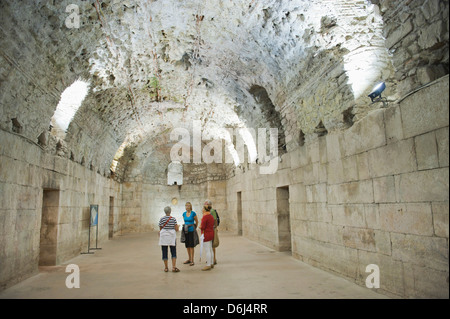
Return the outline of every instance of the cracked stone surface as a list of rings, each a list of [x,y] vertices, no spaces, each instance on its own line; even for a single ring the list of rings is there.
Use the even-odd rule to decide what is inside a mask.
[[[444,66],[448,61],[448,31],[445,23],[438,19],[448,8],[440,13],[440,1],[427,1],[418,12],[416,2],[404,6],[385,1],[360,2],[348,1],[281,1],[269,0],[159,1],[119,0],[103,1],[8,1],[1,2],[1,127],[9,131],[13,130],[59,155],[91,167],[103,175],[109,176],[112,162],[116,162],[116,177],[123,180],[142,177],[143,169],[149,165],[163,173],[170,161],[168,152],[173,144],[169,133],[175,128],[185,128],[192,132],[193,120],[200,120],[205,139],[221,139],[220,128],[277,128],[279,132],[279,147],[282,152],[296,148],[302,141],[316,138],[318,130],[334,131],[348,128],[348,117],[355,121],[365,116],[373,107],[367,105],[367,96],[376,81],[382,80],[388,83],[387,96],[394,101],[402,92],[396,89],[398,82],[421,65],[417,78],[402,81],[400,87],[411,89],[420,82],[436,78],[446,73]],[[88,81],[90,90],[62,138],[48,128],[62,92],[77,79]],[[78,27],[70,28],[68,6],[77,5]],[[408,39],[408,33],[429,21],[417,39]],[[395,52],[400,41],[411,41],[411,49],[405,52],[404,45]],[[390,18],[393,8],[399,8],[403,12]],[[404,20],[400,27],[394,28],[399,18]],[[408,66],[403,62],[412,56],[412,62]],[[155,179],[164,180],[164,176],[156,174]]]

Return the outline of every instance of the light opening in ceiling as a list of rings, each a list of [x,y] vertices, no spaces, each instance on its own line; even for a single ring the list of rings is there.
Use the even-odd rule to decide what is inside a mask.
[[[89,83],[85,81],[81,80],[76,80],[73,84],[66,88],[61,95],[61,97],[51,121],[52,126],[58,130],[66,132],[75,114],[80,106],[87,95],[89,90]]]

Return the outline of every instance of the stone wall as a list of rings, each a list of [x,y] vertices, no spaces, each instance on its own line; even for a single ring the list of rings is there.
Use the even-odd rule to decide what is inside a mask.
[[[38,272],[40,254],[45,248],[40,248],[41,222],[52,223],[54,233],[43,232],[44,236],[52,236],[56,246],[54,264],[61,264],[87,250],[88,246],[89,212],[89,204],[99,204],[98,242],[100,247],[102,242],[108,239],[110,206],[112,203],[114,215],[112,233],[120,232],[119,220],[121,201],[121,185],[73,161],[46,153],[36,144],[21,136],[0,130],[0,200],[1,204],[0,214],[0,290],[8,287]],[[43,206],[44,190],[57,190],[59,198],[52,221],[43,221]],[[91,237],[91,247],[95,247],[95,232]],[[110,197],[114,198],[110,204]]]
[[[122,228],[122,232],[142,232],[159,230],[158,225],[160,218],[164,216],[164,207],[169,206],[172,210],[172,216],[176,218],[179,225],[183,224],[182,214],[185,210],[185,202],[191,202],[193,209],[198,215],[199,221],[201,220],[203,203],[207,199],[211,200],[214,208],[218,210],[219,214],[226,211],[226,181],[208,181],[203,183],[184,185],[158,185],[139,182],[124,182],[123,187],[121,218]],[[228,224],[225,218],[224,225]],[[223,229],[227,229],[225,225]]]
[[[407,297],[448,298],[448,240],[449,208],[448,131],[449,119],[448,76],[446,76],[387,108],[374,110],[347,130],[326,135],[307,142],[297,149],[282,156],[276,173],[271,175],[261,175],[256,164],[246,171],[240,170],[227,183],[228,220],[233,231],[238,231],[237,192],[241,192],[242,204],[242,229],[243,235],[278,250],[277,202],[276,197],[277,187],[289,186],[290,218],[292,254],[300,260],[343,276],[364,286],[366,277],[365,266],[376,263],[380,269],[381,292]]]
[[[399,82],[398,93],[400,97],[415,89],[439,78],[448,73],[449,61],[449,48],[448,44],[449,36],[449,26],[448,22],[449,12],[448,1],[438,0],[402,0],[398,1],[382,0],[378,1],[384,24],[383,35],[386,39],[385,45],[392,57],[392,62],[395,69],[395,79]]]

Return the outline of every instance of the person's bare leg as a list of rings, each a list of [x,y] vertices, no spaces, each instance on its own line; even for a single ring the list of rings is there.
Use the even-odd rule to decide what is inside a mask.
[[[172,258],[172,268],[175,269],[176,267],[176,258]]]
[[[187,250],[188,256],[188,260],[185,261],[184,264],[188,264],[188,263],[192,262],[190,249],[192,248],[188,247],[186,248]]]

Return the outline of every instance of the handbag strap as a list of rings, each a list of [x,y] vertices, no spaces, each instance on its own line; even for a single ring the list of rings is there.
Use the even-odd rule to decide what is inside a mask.
[[[164,228],[170,220],[171,219],[171,215],[169,218],[165,223],[161,229],[161,230],[164,229]]]

